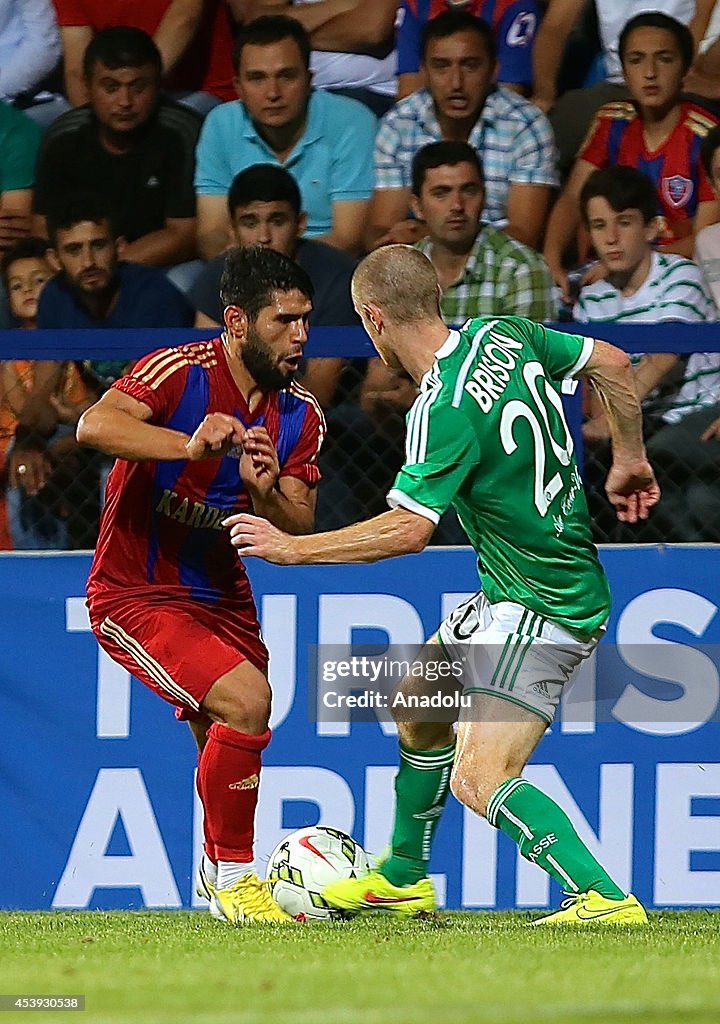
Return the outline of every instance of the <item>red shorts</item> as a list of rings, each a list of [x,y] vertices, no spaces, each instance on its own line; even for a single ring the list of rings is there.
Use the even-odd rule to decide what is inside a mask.
[[[193,720],[201,715],[200,705],[215,682],[245,660],[263,672],[267,672],[268,652],[261,638],[254,606],[251,601],[243,611],[218,605],[207,605],[191,600],[173,600],[153,598],[120,600],[103,597],[89,601],[91,626],[98,642],[110,657],[143,683],[179,710],[176,717]]]

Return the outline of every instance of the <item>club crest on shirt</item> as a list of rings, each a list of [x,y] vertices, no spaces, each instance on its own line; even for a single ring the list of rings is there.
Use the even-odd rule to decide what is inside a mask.
[[[679,209],[687,205],[691,198],[694,190],[694,185],[691,179],[681,175],[672,175],[674,176],[662,178],[661,186],[663,197],[668,204],[674,208]]]
[[[531,44],[534,37],[537,23],[537,16],[532,12],[522,12],[517,15],[506,36],[506,41],[509,47],[525,47]]]

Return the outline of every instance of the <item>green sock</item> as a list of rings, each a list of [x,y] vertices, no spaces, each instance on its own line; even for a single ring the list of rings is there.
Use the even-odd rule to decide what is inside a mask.
[[[516,842],[524,858],[540,866],[558,882],[564,890],[571,893],[586,892],[592,889],[608,899],[624,899],[626,895],[616,884],[583,843],[565,812],[548,796],[524,779],[512,777],[502,784],[489,800],[486,817],[490,824],[501,830]]]
[[[380,871],[393,885],[402,886],[411,885],[427,875],[432,842],[449,790],[450,777],[455,753],[455,743],[446,747],[433,750],[412,750],[400,744],[400,765],[395,781],[396,803],[391,855],[381,866]]]

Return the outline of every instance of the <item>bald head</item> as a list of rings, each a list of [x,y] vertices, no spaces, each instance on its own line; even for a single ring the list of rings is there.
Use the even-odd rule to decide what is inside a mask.
[[[409,246],[396,244],[381,247],[364,258],[355,271],[352,281],[352,295],[357,309],[370,304],[380,309],[388,322],[398,325],[434,321],[439,317],[437,276],[431,261],[417,250]]]

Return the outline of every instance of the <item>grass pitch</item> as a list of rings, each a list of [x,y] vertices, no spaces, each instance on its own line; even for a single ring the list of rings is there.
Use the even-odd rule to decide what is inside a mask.
[[[566,1024],[573,1022],[652,1024],[718,1024],[720,1020],[720,913],[701,912],[653,914],[648,929],[528,929],[525,914],[448,913],[431,920],[404,922],[380,916],[282,929],[269,927],[233,929],[199,912],[75,913],[0,913],[0,994],[85,994],[85,1012],[34,1011],[30,1018],[82,1024],[346,1024],[457,1024],[481,1022],[496,1024]],[[3,1020],[17,1019],[21,1014],[11,1010]]]

